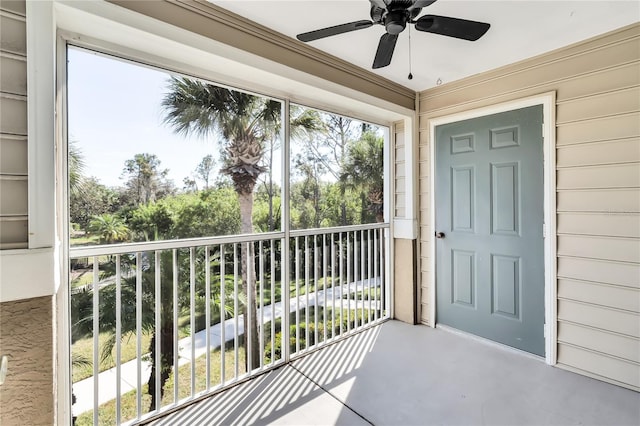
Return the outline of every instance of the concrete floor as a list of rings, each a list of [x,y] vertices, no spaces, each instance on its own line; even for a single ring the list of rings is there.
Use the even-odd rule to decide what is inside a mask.
[[[192,405],[156,421],[153,425],[283,424],[288,425],[547,425],[640,425],[640,394],[635,392],[546,365],[538,359],[442,330],[391,321],[298,360],[291,364]]]

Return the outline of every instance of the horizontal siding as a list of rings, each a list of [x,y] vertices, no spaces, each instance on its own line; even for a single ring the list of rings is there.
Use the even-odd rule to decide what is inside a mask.
[[[558,339],[561,344],[563,343],[584,348],[602,353],[608,353],[616,357],[621,358],[636,363],[640,363],[640,345],[638,345],[636,340],[625,336],[581,325],[561,321],[558,326]]]
[[[418,173],[419,173],[418,181],[420,196],[418,201],[419,211],[420,247],[421,247],[420,254],[421,258],[419,262],[420,266],[420,310],[419,317],[421,322],[425,324],[431,325],[430,308],[431,287],[430,264],[430,247],[429,238],[433,233],[431,226],[430,199],[425,188],[430,188],[430,179],[431,165],[429,155],[430,150],[428,142],[425,142],[424,134],[420,134],[420,139]]]
[[[26,55],[26,20],[24,16],[0,9],[0,50],[5,52]]]
[[[638,85],[634,87],[612,92],[579,98],[574,100],[557,102],[558,111],[556,119],[558,125],[570,122],[582,121],[611,116],[616,116],[640,111],[640,99],[637,95],[638,91]]]
[[[589,236],[559,235],[557,241],[557,252],[560,257],[568,256],[627,262],[640,263],[640,241],[636,238],[603,237],[597,236]]]
[[[640,288],[633,288],[599,282],[582,281],[573,279],[561,279],[558,280],[558,297],[562,299],[571,300],[624,310],[637,313],[640,313]]]
[[[636,64],[633,62],[618,66],[609,66],[605,69],[587,74],[581,74],[565,80],[557,87],[557,100],[560,102],[592,95],[605,93],[620,89],[628,88],[640,85],[640,75],[635,70]]]
[[[4,134],[23,135],[27,135],[27,100],[25,96],[21,96],[2,93],[0,95],[0,128]]]
[[[25,1],[4,1],[0,2],[0,249],[23,248],[27,246],[28,236],[27,174],[28,169],[27,116],[27,76]]]
[[[28,156],[27,141],[26,136],[0,135],[0,170],[3,174],[14,175],[27,175]]]
[[[0,219],[0,234],[2,237],[2,243],[0,243],[0,249],[7,249],[24,248],[24,241],[27,241],[28,237],[28,222],[25,216],[6,216],[1,218]]]
[[[633,363],[626,360],[609,356],[603,353],[588,350],[584,348],[560,343],[558,346],[558,357],[560,366],[566,366],[570,369],[577,372],[583,372],[588,375],[628,387],[637,391],[640,390],[640,367],[637,363]]]
[[[586,235],[640,238],[640,221],[637,215],[631,214],[597,213],[571,212],[562,212],[557,215],[557,230],[558,234],[567,234]]]
[[[564,83],[581,79],[588,75],[597,76],[605,71],[634,63],[638,60],[638,29],[632,27],[617,35],[622,39],[609,41],[594,40],[568,49],[562,49],[550,55],[543,55],[503,69],[478,75],[460,82],[442,86],[422,92],[420,99],[421,112],[427,112],[431,115],[443,115],[438,113],[466,104],[476,104],[489,99],[488,105],[494,103],[502,96],[506,95],[512,98],[522,97],[516,92],[531,92],[538,93],[550,90],[561,92]],[[577,96],[588,96],[594,93],[591,87],[583,87],[584,92]],[[610,89],[617,89],[621,86],[617,84]],[[606,80],[606,74],[601,79]],[[634,79],[632,74],[629,78]]]
[[[617,309],[564,299],[559,299],[558,304],[558,319],[561,321],[566,321],[596,328],[628,336],[636,339],[640,338],[640,315],[635,312],[626,311]]]
[[[598,212],[610,214],[621,213],[625,214],[634,213],[640,213],[640,194],[637,188],[629,188],[631,189],[591,190],[559,190],[557,194],[557,212]]]
[[[27,81],[26,58],[22,56],[4,52],[0,52],[0,92],[10,94],[26,96],[27,92]]]
[[[640,288],[640,265],[632,263],[606,261],[602,260],[580,258],[564,257],[558,258],[558,265],[557,272],[558,278],[572,279],[597,282],[634,288]]]
[[[394,197],[395,201],[394,208],[394,215],[398,218],[403,218],[406,216],[405,203],[405,194],[406,188],[405,184],[406,172],[405,156],[404,152],[405,140],[405,135],[404,122],[400,121],[393,124],[395,145],[394,146],[394,159],[395,163],[394,176],[395,181],[394,190],[395,192]]]
[[[420,132],[419,136],[418,167],[418,186],[420,193],[418,204],[418,218],[420,234],[420,258],[419,262],[420,284],[420,306],[419,319],[424,324],[432,325],[430,316],[431,304],[431,280],[430,249],[429,238],[434,232],[431,225],[430,199],[426,190],[431,186],[430,175],[431,171],[430,152],[430,147],[427,132]]]
[[[8,12],[22,16],[26,16],[26,0],[0,0],[0,9],[6,12]]]
[[[640,137],[640,113],[628,113],[623,115],[564,124],[557,127],[556,136],[556,142],[558,146],[563,146],[590,142],[607,141]]]
[[[603,142],[585,143],[558,147],[556,159],[558,168],[565,168],[569,167],[620,164],[630,162],[640,162],[640,138],[628,138],[630,139],[615,140]]]
[[[640,188],[640,163],[631,163],[629,164],[617,164],[598,166],[590,166],[559,169],[557,172],[557,189],[591,189],[614,188]]]
[[[640,385],[639,351],[640,347],[640,23],[587,41],[509,66],[425,91],[420,94],[420,135],[419,158],[427,164],[430,155],[428,127],[430,119],[552,91],[556,92],[556,171],[558,331],[558,364],[565,368],[635,389]],[[420,179],[421,245],[428,245],[433,231],[427,228],[430,207],[429,176]],[[428,294],[430,259],[423,254],[421,265],[423,294]],[[422,297],[422,308],[427,309],[433,301]],[[420,316],[424,323],[429,315],[424,313]]]
[[[10,177],[4,175],[0,177],[0,187],[3,189],[0,192],[0,217],[21,215],[23,216],[27,214],[27,181],[26,177]]]

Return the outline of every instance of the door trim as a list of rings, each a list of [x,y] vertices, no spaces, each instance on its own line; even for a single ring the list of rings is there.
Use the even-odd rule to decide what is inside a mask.
[[[550,365],[555,365],[557,361],[557,315],[556,302],[557,298],[556,243],[556,143],[555,136],[556,92],[552,91],[538,95],[434,118],[428,121],[429,137],[430,178],[429,187],[430,207],[429,229],[431,233],[435,231],[435,167],[435,128],[440,125],[471,119],[537,105],[543,105],[543,132],[544,222],[545,234],[544,238],[545,316],[545,362]],[[430,296],[429,323],[432,327],[436,327],[436,263],[435,238],[429,236],[429,262]]]

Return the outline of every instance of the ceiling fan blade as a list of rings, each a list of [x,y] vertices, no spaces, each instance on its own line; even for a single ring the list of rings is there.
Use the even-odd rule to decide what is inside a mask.
[[[421,17],[416,21],[415,26],[416,30],[426,32],[472,41],[476,41],[486,33],[490,27],[490,24],[486,23],[455,18],[433,15],[426,15]]]
[[[361,20],[334,26],[299,34],[296,36],[298,40],[305,42],[309,42],[327,37],[367,28],[373,25],[373,21]]]
[[[386,9],[387,5],[388,5],[388,1],[382,0],[370,0],[370,3],[374,6],[384,9]]]
[[[398,35],[393,35],[386,32],[381,38],[378,47],[372,68],[376,69],[384,67],[390,64],[398,37]]]
[[[410,11],[417,8],[422,8],[427,7],[436,2],[436,0],[417,0],[407,9]]]

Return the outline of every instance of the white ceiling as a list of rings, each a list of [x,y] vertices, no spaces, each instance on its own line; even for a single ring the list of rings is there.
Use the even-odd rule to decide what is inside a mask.
[[[505,65],[558,48],[640,21],[640,0],[581,1],[518,1],[514,0],[486,1],[439,0],[421,11],[421,15],[428,14],[449,16],[490,23],[492,28],[479,40],[472,42],[416,31],[411,25],[411,54],[409,58],[409,29],[400,34],[391,64],[373,72],[414,90],[419,91]],[[331,1],[327,0],[294,0],[284,1],[262,0],[209,0],[220,6],[288,36],[357,20],[369,20],[370,1],[366,0]],[[380,36],[385,33],[383,26],[375,25],[370,28],[314,41],[310,45],[370,71]],[[410,58],[413,78],[408,80]]]

